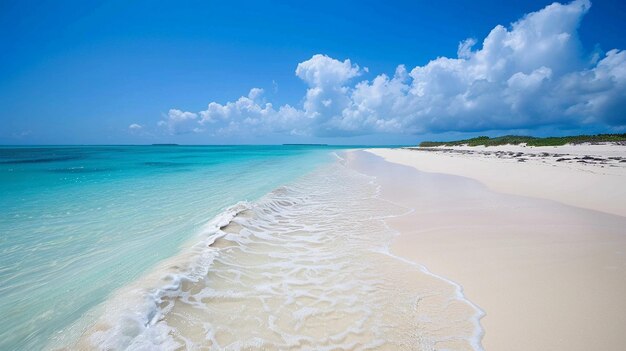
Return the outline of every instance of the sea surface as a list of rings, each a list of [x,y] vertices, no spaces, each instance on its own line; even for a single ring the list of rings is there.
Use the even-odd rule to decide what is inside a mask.
[[[137,278],[157,263],[180,250],[180,245],[198,232],[201,227],[226,208],[240,201],[257,199],[279,186],[309,172],[318,165],[331,160],[330,147],[289,146],[71,146],[65,147],[0,147],[0,297],[0,350],[41,348],[51,336],[106,299],[112,292]]]
[[[384,219],[412,211],[379,198],[376,180],[347,167],[346,155],[340,148],[320,146],[74,146],[70,147],[1,147],[0,157],[0,350],[62,349],[149,350],[239,350],[258,349],[277,350],[386,349],[391,350],[478,349],[477,337],[482,332],[476,322],[476,309],[461,296],[457,285],[435,276],[419,266],[391,255],[386,248],[397,233],[387,226]]]

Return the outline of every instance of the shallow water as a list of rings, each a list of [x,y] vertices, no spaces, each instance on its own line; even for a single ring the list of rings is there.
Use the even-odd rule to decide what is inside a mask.
[[[108,312],[86,331],[75,348],[131,349],[300,350],[368,349],[397,350],[474,349],[480,329],[474,318],[478,311],[460,296],[457,286],[426,272],[420,267],[390,255],[386,248],[396,233],[385,224],[385,218],[404,214],[410,210],[380,199],[375,180],[352,170],[339,163],[324,166],[292,183],[277,189],[255,202],[238,204],[207,225],[196,243],[162,264],[157,270],[119,292],[104,308]]]
[[[458,286],[390,254],[387,249],[396,233],[386,225],[385,218],[402,215],[412,210],[380,199],[377,180],[354,170],[331,149],[308,147],[106,147],[4,151],[1,161],[3,182],[2,217],[2,291],[5,297],[0,304],[4,327],[0,340],[0,349],[48,349],[169,350],[179,349],[244,350],[325,350],[337,349],[428,350],[443,349],[467,350],[479,348],[480,327],[476,321],[480,311],[462,297]]]
[[[0,147],[0,296],[0,349],[41,349],[51,337],[67,334],[60,332],[107,299],[114,291],[137,279],[161,261],[177,253],[181,245],[194,235],[212,218],[238,201],[255,200],[279,186],[311,171],[318,165],[332,160],[331,148],[288,146],[89,146],[81,147]]]

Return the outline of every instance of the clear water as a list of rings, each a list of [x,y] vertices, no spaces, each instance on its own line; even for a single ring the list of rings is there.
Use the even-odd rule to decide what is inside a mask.
[[[140,277],[160,262],[180,251],[180,247],[202,228],[208,221],[226,208],[242,200],[255,200],[281,185],[312,171],[316,167],[331,160],[331,151],[335,148],[304,146],[87,146],[83,147],[0,147],[0,301],[0,349],[39,349],[47,345],[49,339],[105,300],[115,291]]]
[[[464,299],[457,286],[389,253],[386,248],[397,233],[386,225],[385,218],[400,216],[412,210],[381,199],[375,179],[355,171],[337,162],[319,169],[271,192],[255,202],[240,203],[213,219],[193,245],[162,263],[149,274],[121,290],[108,300],[101,317],[82,334],[78,342],[70,344],[69,349],[129,350],[390,350],[430,351],[435,350],[481,350],[478,342],[481,331],[476,319],[478,311]]]
[[[255,201],[240,202],[223,211],[199,229],[197,234],[174,255],[160,262],[138,279],[115,291],[107,300],[78,321],[52,337],[48,348],[114,350],[403,350],[481,350],[479,339],[482,334],[478,321],[482,312],[465,299],[458,285],[430,273],[418,265],[396,257],[387,250],[396,233],[385,221],[414,211],[381,198],[377,178],[360,173],[351,166],[356,158],[359,163],[362,152],[342,153],[337,160],[277,188]]]

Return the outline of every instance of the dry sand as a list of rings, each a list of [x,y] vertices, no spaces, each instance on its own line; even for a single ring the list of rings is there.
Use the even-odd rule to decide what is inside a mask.
[[[457,175],[475,179],[498,192],[548,199],[570,205],[619,215],[626,216],[626,146],[612,145],[584,145],[553,147],[527,147],[506,145],[498,147],[467,147],[415,149],[372,149],[371,152],[382,157],[391,162],[412,166],[422,171]]]
[[[382,149],[368,150],[386,159],[409,167],[383,162],[380,158],[352,153],[354,167],[365,173],[376,176],[382,187],[382,197],[415,210],[412,214],[388,220],[389,224],[401,233],[392,245],[392,252],[424,265],[432,272],[452,280],[463,286],[466,297],[483,309],[486,314],[481,321],[485,334],[482,343],[486,350],[619,350],[626,346],[626,218],[614,214],[625,214],[624,186],[626,179],[621,165],[613,167],[574,162],[569,163],[537,157],[525,162],[479,153],[457,153]],[[455,174],[477,180],[450,175],[421,172],[417,170]],[[525,196],[515,196],[498,193],[489,189]],[[558,153],[573,154],[558,148]],[[583,156],[589,154],[578,149]]]

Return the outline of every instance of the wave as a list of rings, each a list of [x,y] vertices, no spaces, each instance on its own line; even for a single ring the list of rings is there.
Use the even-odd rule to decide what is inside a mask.
[[[482,330],[477,322],[482,312],[463,297],[460,286],[428,272],[425,268],[391,255],[387,247],[397,233],[387,226],[385,219],[403,214],[411,210],[380,199],[376,180],[347,168],[343,159],[337,154],[338,162],[325,166],[289,185],[277,189],[256,202],[241,202],[229,208],[205,225],[199,235],[177,255],[159,265],[150,273],[115,294],[93,314],[99,315],[95,323],[77,324],[66,332],[81,335],[71,343],[71,348],[114,350],[162,350],[207,348],[223,350],[266,349],[309,349],[313,350],[350,349],[430,350],[439,348],[479,350]],[[69,340],[58,339],[50,348],[56,348]]]

